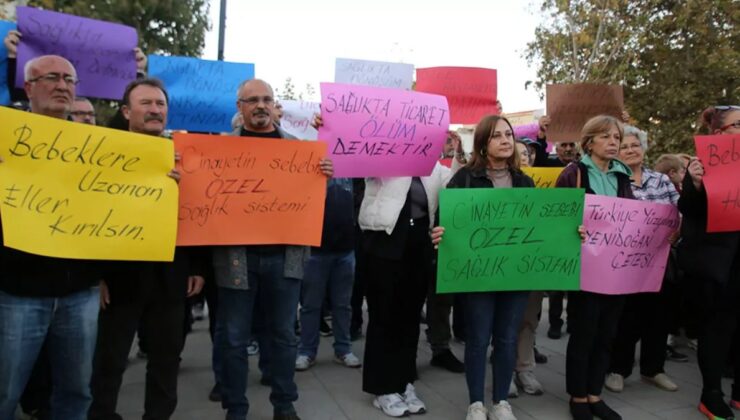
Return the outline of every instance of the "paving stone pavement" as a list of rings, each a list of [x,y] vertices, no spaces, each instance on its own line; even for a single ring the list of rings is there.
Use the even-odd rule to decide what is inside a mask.
[[[373,420],[390,419],[371,406],[372,397],[361,390],[361,370],[343,367],[333,362],[331,338],[322,337],[317,364],[309,370],[295,375],[300,397],[295,406],[302,420]],[[695,352],[684,347],[680,350],[690,355],[689,363],[666,362],[666,371],[681,388],[676,392],[666,392],[640,381],[638,368],[625,382],[625,389],[620,395],[604,390],[603,398],[627,420],[700,420],[705,418],[696,409],[701,387],[701,380]],[[225,417],[219,403],[209,402],[207,396],[213,384],[213,377],[210,366],[211,348],[207,321],[196,322],[183,352],[179,381],[179,402],[173,420],[202,420],[221,419]],[[537,366],[535,373],[545,388],[545,394],[537,397],[524,395],[510,401],[519,420],[569,420],[568,397],[565,391],[565,355],[567,335],[559,340],[546,338],[547,322],[545,318],[538,329],[537,344],[540,351],[548,356],[549,363]],[[463,420],[468,406],[467,390],[463,374],[455,374],[429,366],[431,352],[422,331],[418,352],[419,380],[416,384],[418,394],[426,403],[429,412],[422,416],[412,416],[422,420]],[[129,367],[125,375],[119,401],[119,412],[126,420],[140,419],[143,413],[145,361],[136,359],[134,347]],[[255,358],[251,358],[248,385],[248,397],[251,405],[248,419],[261,420],[272,420],[272,408],[269,402],[269,388],[260,385]],[[364,340],[353,342],[353,351],[362,359]],[[453,341],[452,350],[461,357],[464,352],[463,345]],[[487,374],[487,396],[490,396],[491,374],[490,369]],[[729,396],[730,381],[724,380],[725,392]]]

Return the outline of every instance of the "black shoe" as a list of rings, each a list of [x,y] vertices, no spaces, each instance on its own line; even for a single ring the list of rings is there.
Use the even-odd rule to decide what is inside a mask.
[[[291,413],[279,414],[274,414],[273,419],[274,420],[301,420],[295,412]]]
[[[535,362],[538,364],[545,364],[549,361],[548,360],[547,356],[543,354],[538,351],[537,347],[533,347]]]
[[[573,420],[593,420],[593,415],[590,409],[588,402],[575,402],[571,400],[569,404],[570,406],[570,412],[572,416]]]
[[[323,317],[321,317],[320,322],[319,331],[320,329],[320,335],[325,337],[330,336],[334,333],[333,332],[332,328]]]
[[[260,384],[267,387],[271,387],[272,386],[272,382],[271,378],[263,376],[262,376],[260,380]]]
[[[208,399],[213,402],[220,402],[222,401],[222,397],[219,383],[216,383],[213,387],[209,394]]]
[[[734,415],[728,404],[724,401],[724,397],[721,391],[711,391],[709,392],[703,392],[701,398],[699,409],[700,412],[709,418],[716,419],[733,419]]]
[[[667,346],[666,353],[666,359],[669,360],[677,362],[688,362],[689,358],[688,355],[679,352],[675,350],[675,348],[671,346]]]
[[[551,326],[548,330],[547,334],[548,338],[556,340],[561,338],[562,337],[562,333],[560,328],[556,328]]]
[[[464,363],[458,360],[449,349],[433,356],[431,360],[431,365],[437,367],[443,368],[451,372],[458,373],[463,373],[465,369]]]
[[[593,416],[603,420],[622,420],[622,418],[617,412],[612,409],[602,400],[594,403],[589,403],[590,409]]]

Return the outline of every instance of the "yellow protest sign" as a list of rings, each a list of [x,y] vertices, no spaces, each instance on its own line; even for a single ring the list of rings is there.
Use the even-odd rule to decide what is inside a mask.
[[[174,163],[174,145],[166,139],[71,122],[0,107],[0,156],[4,161],[0,166],[0,210],[5,245],[25,252],[54,257],[87,259],[166,261],[173,260],[177,225],[178,188],[175,181],[167,176]]]
[[[558,167],[521,167],[523,172],[534,180],[536,188],[554,188],[558,177],[564,168]]]

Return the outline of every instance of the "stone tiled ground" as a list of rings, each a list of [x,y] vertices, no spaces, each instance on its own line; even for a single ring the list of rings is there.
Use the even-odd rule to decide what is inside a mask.
[[[302,420],[371,420],[388,418],[371,406],[371,397],[361,391],[361,371],[345,368],[332,362],[331,339],[323,338],[317,365],[308,371],[295,373],[300,396],[296,406]],[[680,386],[679,391],[671,394],[641,382],[637,371],[626,382],[625,391],[618,395],[605,390],[604,397],[609,404],[620,412],[625,420],[700,420],[704,418],[696,409],[701,383],[695,351],[683,348],[692,357],[689,363],[667,362],[666,371]],[[179,402],[174,420],[200,420],[223,419],[224,415],[219,404],[208,401],[207,395],[214,382],[210,367],[211,348],[206,322],[198,322],[188,339],[183,356],[179,381]],[[524,396],[510,400],[519,420],[569,420],[567,397],[565,390],[565,352],[567,336],[559,340],[551,340],[546,337],[547,322],[544,318],[537,337],[538,348],[550,358],[548,363],[537,367],[536,373],[547,392],[540,397]],[[418,418],[426,420],[445,420],[464,419],[468,401],[464,376],[443,371],[429,365],[431,353],[422,333],[418,353],[420,381],[416,383],[418,395],[427,403],[428,413]],[[145,362],[132,357],[130,367],[126,373],[119,401],[119,411],[126,420],[141,418],[143,408]],[[272,419],[272,408],[268,400],[269,389],[259,384],[259,375],[256,371],[256,360],[252,360],[249,379],[250,419]],[[354,352],[362,359],[364,340],[354,342]],[[463,346],[453,342],[453,352],[463,355]],[[726,391],[729,395],[730,383],[725,380]],[[490,390],[490,370],[487,381]]]

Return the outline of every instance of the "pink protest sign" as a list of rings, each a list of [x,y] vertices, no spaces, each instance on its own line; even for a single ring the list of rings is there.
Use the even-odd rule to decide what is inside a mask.
[[[428,176],[439,158],[446,138],[449,125],[449,112],[447,100],[442,96],[395,89],[331,83],[321,83],[321,112],[323,123],[319,130],[319,140],[328,143],[330,156],[334,163],[335,177],[345,177]]]
[[[581,290],[597,293],[614,295],[660,291],[670,249],[669,238],[679,227],[679,212],[674,206],[643,201],[593,195],[588,194],[585,199],[584,222],[588,237],[582,247],[581,276]]]

